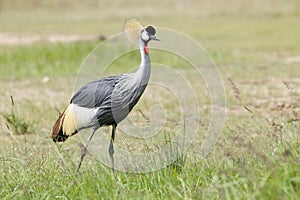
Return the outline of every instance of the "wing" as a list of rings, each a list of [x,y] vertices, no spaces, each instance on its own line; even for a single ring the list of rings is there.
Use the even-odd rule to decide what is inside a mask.
[[[93,81],[85,85],[76,92],[73,96],[70,102],[75,104],[81,107],[90,108],[100,107],[103,103],[105,101],[109,98],[110,98],[113,90],[115,86],[118,82],[120,76],[111,76]]]
[[[97,120],[100,124],[100,126],[105,125],[109,125],[118,123],[126,117],[137,102],[138,101],[146,86],[137,86],[134,81],[134,74],[122,74],[124,75],[106,77],[98,80],[93,81],[87,84],[77,91],[72,98],[70,103],[76,104],[78,106],[86,108],[97,108],[97,111],[93,119]]]
[[[105,124],[114,123],[118,124],[120,122],[127,116],[138,101],[142,94],[146,86],[147,85],[139,85],[134,81],[134,77],[135,78],[133,74],[126,74],[126,76],[121,77],[119,81],[115,86],[111,94],[109,104],[105,104],[99,108],[98,112],[97,113],[97,118],[100,122]]]

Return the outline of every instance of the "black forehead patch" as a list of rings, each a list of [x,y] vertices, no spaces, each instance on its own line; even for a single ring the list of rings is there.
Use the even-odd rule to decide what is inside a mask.
[[[154,35],[156,34],[156,31],[154,27],[150,26],[149,26],[145,29],[149,34]]]

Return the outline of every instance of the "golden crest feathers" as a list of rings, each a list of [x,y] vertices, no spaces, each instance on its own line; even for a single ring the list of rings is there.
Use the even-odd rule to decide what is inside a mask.
[[[134,19],[129,19],[131,20],[127,20],[124,25],[124,32],[127,39],[131,42],[136,42],[138,39],[140,33],[144,28],[140,23],[138,20]]]

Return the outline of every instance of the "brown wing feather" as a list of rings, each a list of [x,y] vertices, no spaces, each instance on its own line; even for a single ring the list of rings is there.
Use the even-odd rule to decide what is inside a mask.
[[[54,142],[61,142],[65,141],[68,137],[68,136],[63,134],[62,126],[65,115],[65,110],[59,117],[55,123],[52,130],[52,138]]]

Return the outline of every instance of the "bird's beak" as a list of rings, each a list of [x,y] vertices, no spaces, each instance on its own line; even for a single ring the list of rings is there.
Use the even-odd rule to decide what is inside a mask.
[[[151,40],[160,41],[160,39],[154,35],[152,35],[150,36]]]

